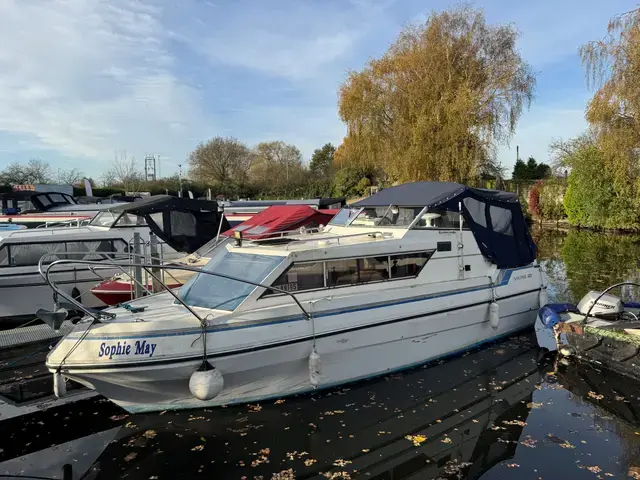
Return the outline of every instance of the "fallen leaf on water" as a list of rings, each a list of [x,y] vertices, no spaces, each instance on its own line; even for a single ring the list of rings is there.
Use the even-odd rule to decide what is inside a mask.
[[[279,399],[274,402],[276,404],[281,404],[285,403],[285,400],[283,399]]]
[[[551,442],[559,444],[561,444],[565,442],[565,440],[558,437],[550,433],[548,435],[547,433],[547,438],[549,438]]]
[[[309,467],[310,466],[317,462],[317,460],[309,458],[310,459],[305,459],[304,462],[305,466]]]
[[[350,461],[341,459],[338,459],[333,462],[333,466],[344,467],[349,464],[353,462]]]
[[[443,443],[449,444],[452,443],[452,440],[448,437],[446,437],[440,441]]]
[[[536,446],[537,440],[534,439],[529,436],[527,436],[524,441],[519,442],[523,445],[529,448],[536,448]]]
[[[204,437],[200,437],[200,439],[202,442],[206,442],[206,439]]]
[[[152,430],[148,430],[144,432],[143,436],[149,439],[151,439],[155,438],[157,434],[156,431]]]
[[[369,449],[362,449],[362,452],[367,453],[371,450]]]
[[[123,414],[121,415],[114,415],[110,417],[110,420],[115,421],[117,421],[125,419],[126,418],[130,416],[127,414]]]
[[[631,466],[628,471],[627,476],[635,480],[640,480],[640,467],[635,466]]]
[[[294,470],[291,468],[287,469],[280,472],[272,474],[271,480],[295,480]]]
[[[404,437],[409,441],[413,442],[414,446],[418,446],[422,443],[427,440],[427,437],[423,435],[419,435],[411,436],[413,435],[408,435]]]
[[[593,473],[599,473],[602,471],[600,467],[598,466],[587,466],[586,469]]]
[[[125,424],[125,428],[134,428],[137,426],[134,424],[130,421]]]
[[[124,460],[128,462],[132,461],[133,460],[137,457],[137,453],[136,452],[132,452],[125,456]]]
[[[561,448],[570,449],[575,449],[576,447],[569,442],[565,440],[564,442],[559,444],[559,445]]]
[[[515,463],[514,463],[507,464],[507,467],[510,468],[519,468],[520,466],[519,464]]]
[[[259,412],[262,410],[262,406],[258,404],[254,405],[249,404],[248,407],[251,412]]]
[[[533,409],[541,408],[544,404],[545,403],[537,402],[529,402],[527,405],[528,408]]]
[[[194,447],[190,450],[195,451],[202,451],[204,449],[204,445],[199,445]]]
[[[508,425],[520,426],[523,427],[527,425],[527,423],[523,421],[517,420],[515,420],[509,421],[506,420],[501,423]]]
[[[588,392],[588,396],[597,400],[600,400],[604,398],[604,395],[598,394],[596,392],[590,391]]]

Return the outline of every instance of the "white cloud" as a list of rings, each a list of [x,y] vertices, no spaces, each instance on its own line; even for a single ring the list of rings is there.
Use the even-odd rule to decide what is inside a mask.
[[[174,60],[166,48],[159,8],[139,1],[109,0],[3,0],[0,5],[0,130],[31,139],[31,148],[48,148],[69,156],[96,159],[109,159],[117,147],[142,156],[146,152],[183,156],[186,145],[193,146],[209,126],[198,105],[198,91],[180,81],[172,72]],[[99,171],[105,166],[94,164]]]
[[[221,65],[244,68],[257,73],[294,81],[314,79],[319,76],[324,77],[328,70],[332,73],[343,58],[352,52],[359,38],[376,26],[377,22],[384,19],[384,10],[395,1],[351,0],[347,2],[321,2],[317,3],[289,1],[279,2],[254,3],[221,12],[210,9],[201,9],[202,17],[195,17],[194,21],[176,27],[175,38],[179,38],[215,66]]]

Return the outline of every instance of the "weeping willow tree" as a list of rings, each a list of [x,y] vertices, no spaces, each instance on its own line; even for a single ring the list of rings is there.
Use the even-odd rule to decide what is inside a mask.
[[[535,85],[535,78],[530,67],[516,50],[517,31],[511,26],[488,26],[482,11],[464,7],[432,14],[424,24],[407,26],[400,34],[397,40],[381,58],[371,60],[362,71],[351,71],[339,91],[339,115],[347,125],[347,136],[335,155],[337,165],[382,169],[392,183],[413,180],[437,180],[467,183],[482,173],[499,173],[495,155],[497,144],[508,142],[523,111],[531,102]]]
[[[609,23],[606,37],[601,40],[590,42],[580,49],[581,59],[586,68],[588,85],[597,89],[587,108],[586,118],[595,133],[597,145],[602,154],[606,173],[612,180],[612,213],[619,215],[621,226],[638,225],[639,216],[637,210],[640,205],[640,166],[639,161],[640,129],[640,11],[637,9],[615,17]]]

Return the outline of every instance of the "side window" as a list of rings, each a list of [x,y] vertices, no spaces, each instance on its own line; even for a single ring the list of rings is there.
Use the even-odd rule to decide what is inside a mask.
[[[7,266],[9,265],[9,258],[8,249],[6,245],[1,248],[0,249],[0,267]]]
[[[510,210],[495,206],[490,206],[490,215],[492,226],[494,232],[503,234],[513,236],[512,221],[512,214]]]
[[[358,274],[359,272],[358,281],[361,282],[370,282],[386,280],[389,278],[389,256],[383,256],[381,257],[367,257],[358,259]]]
[[[468,211],[473,221],[482,227],[487,228],[485,213],[485,203],[478,201],[473,198],[468,197],[463,200],[464,205]]]
[[[196,235],[196,221],[195,216],[191,213],[188,212],[170,211],[171,232],[172,236],[181,235],[192,236]]]
[[[334,286],[349,285],[358,283],[358,259],[340,259],[342,260],[327,261],[327,286]]]
[[[76,255],[69,255],[69,258],[80,260],[104,260],[104,256],[98,253],[110,253],[114,251],[114,247],[111,240],[103,240],[101,241],[68,242],[67,243],[67,251],[70,252],[76,253]],[[80,254],[84,252],[84,256]]]
[[[324,278],[324,273],[323,262],[294,264],[275,281],[272,285],[286,291],[300,291],[321,288],[325,287]],[[280,293],[275,291],[269,291],[268,294],[276,293]]]
[[[419,229],[460,229],[460,216],[459,212],[455,211],[439,209],[430,209],[429,211],[421,216],[414,228]],[[463,220],[463,228],[467,228],[466,227]]]
[[[414,253],[399,255],[395,255],[391,256],[391,279],[409,277],[414,277],[419,273],[430,257],[433,254],[429,252],[417,252],[419,253]]]
[[[11,266],[32,266],[37,265],[41,257],[50,253],[44,263],[47,264],[64,257],[65,247],[65,242],[60,242],[58,243],[42,243],[26,244],[22,245],[16,244],[11,244]],[[61,255],[56,255],[60,253]]]

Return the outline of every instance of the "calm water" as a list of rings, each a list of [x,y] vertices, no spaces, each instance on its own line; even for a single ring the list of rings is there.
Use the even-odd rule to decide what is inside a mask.
[[[43,412],[3,420],[3,409],[0,405],[0,480],[4,474],[61,479],[63,468],[72,469],[74,479],[160,479],[193,478],[262,480],[279,479],[332,479],[364,478],[381,480],[482,478],[495,479],[640,478],[640,385],[581,365],[559,365],[554,358],[541,358],[530,332],[454,359],[311,396],[297,397],[256,405],[130,416],[99,396]],[[640,239],[632,237],[608,237],[578,232],[544,232],[535,234],[554,295],[560,300],[579,299],[589,288],[600,288],[621,280],[638,279]],[[12,376],[39,376],[39,365],[27,366],[37,355],[23,362],[17,372],[0,368],[0,382]],[[25,392],[4,389],[14,399],[51,388],[49,378],[26,385]]]

